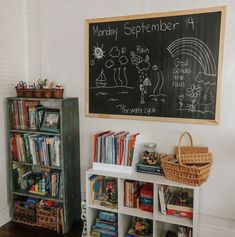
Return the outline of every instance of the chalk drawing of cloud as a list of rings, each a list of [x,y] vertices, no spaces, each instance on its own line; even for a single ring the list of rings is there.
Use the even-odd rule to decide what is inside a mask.
[[[150,63],[147,61],[143,61],[145,60],[142,61],[138,64],[136,66],[139,71],[148,70],[150,66]]]
[[[113,60],[107,60],[105,63],[106,68],[111,68],[114,64]]]
[[[197,75],[195,80],[200,83],[204,84],[205,85],[215,85],[216,81],[216,76],[215,74],[211,75],[208,75],[203,72],[199,72]]]
[[[125,56],[121,56],[119,59],[120,64],[123,65],[127,64],[128,62],[128,58]]]
[[[119,51],[118,47],[115,46],[110,50],[109,55],[114,58],[115,58],[119,57],[120,53],[120,49]]]

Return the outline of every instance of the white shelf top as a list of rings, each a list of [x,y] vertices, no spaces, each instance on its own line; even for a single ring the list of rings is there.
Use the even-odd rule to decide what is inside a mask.
[[[128,215],[133,216],[140,217],[148,219],[153,220],[153,213],[151,212],[143,211],[137,208],[136,208],[123,207],[119,208],[119,213]]]
[[[158,214],[155,218],[155,220],[167,223],[179,225],[190,227],[193,227],[193,220],[188,218],[175,216],[173,215],[168,215]]]
[[[136,172],[128,173],[123,173],[120,171],[106,170],[106,171],[92,168],[87,171],[87,173],[92,175],[93,174],[104,176],[108,176],[116,178],[124,179],[135,180],[145,182],[147,182],[159,184],[173,186],[187,188],[197,190],[200,188],[172,181],[167,179],[163,176],[148,174],[140,173]]]
[[[111,212],[118,213],[118,209],[109,208],[105,206],[97,205],[87,205],[88,208],[91,208],[100,210],[107,211]]]

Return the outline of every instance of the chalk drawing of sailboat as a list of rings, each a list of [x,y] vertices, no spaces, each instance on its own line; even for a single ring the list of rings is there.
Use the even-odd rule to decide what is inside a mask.
[[[103,68],[99,76],[96,80],[96,86],[99,87],[105,87],[107,83],[106,77],[104,73]]]

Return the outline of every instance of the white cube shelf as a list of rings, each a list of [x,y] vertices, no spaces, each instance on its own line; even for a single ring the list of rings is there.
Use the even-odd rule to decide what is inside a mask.
[[[86,189],[87,209],[87,226],[88,236],[91,236],[92,226],[94,225],[95,219],[99,210],[103,210],[113,212],[118,214],[118,237],[125,237],[132,224],[135,217],[140,217],[148,219],[153,221],[153,237],[165,237],[166,230],[175,230],[177,227],[177,225],[191,227],[193,231],[193,237],[197,237],[198,229],[198,219],[199,197],[199,187],[195,187],[175,182],[168,180],[164,177],[155,175],[139,173],[135,172],[129,173],[123,173],[119,171],[109,170],[105,170],[91,169],[86,172],[86,183],[87,191]],[[159,210],[158,190],[160,185],[165,185],[183,188],[191,189],[193,192],[193,219],[169,215],[163,215]],[[116,178],[118,185],[118,205],[117,209],[114,209],[103,206],[95,205],[90,204],[90,190],[89,177],[93,175],[98,175],[108,177]],[[135,208],[131,208],[124,206],[124,181],[125,179],[151,183],[154,185],[154,199],[153,212],[148,212]]]

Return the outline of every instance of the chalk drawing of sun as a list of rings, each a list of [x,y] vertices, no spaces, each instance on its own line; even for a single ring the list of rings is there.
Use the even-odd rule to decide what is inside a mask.
[[[93,46],[94,50],[93,48],[93,54],[96,60],[97,58],[98,62],[99,60],[104,58],[105,56],[105,51],[103,49],[103,44],[100,48],[97,42],[97,46]]]

